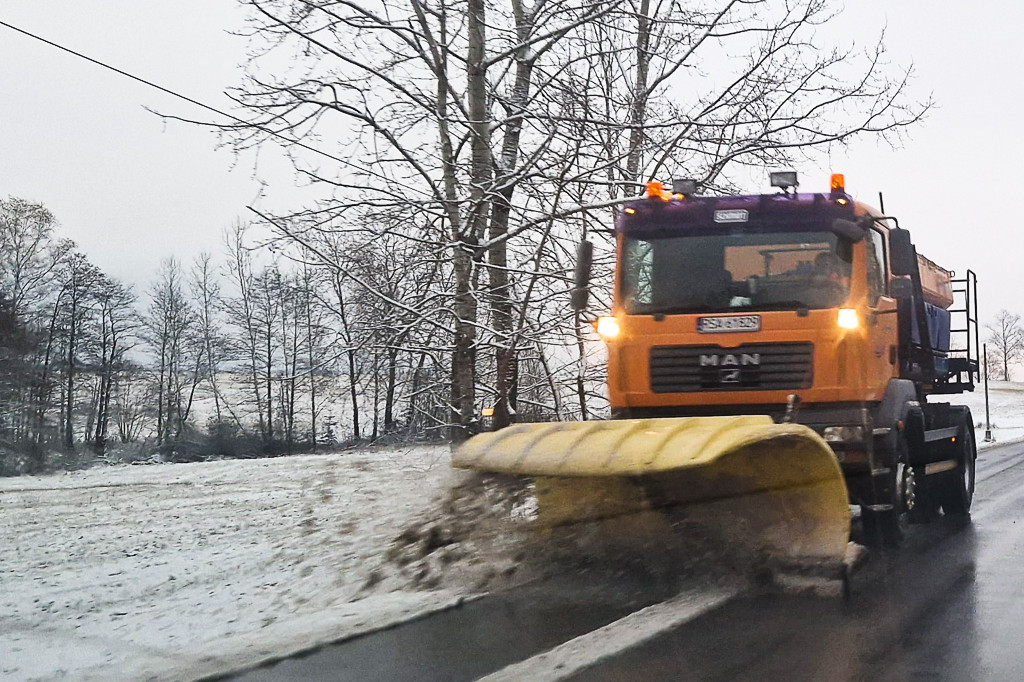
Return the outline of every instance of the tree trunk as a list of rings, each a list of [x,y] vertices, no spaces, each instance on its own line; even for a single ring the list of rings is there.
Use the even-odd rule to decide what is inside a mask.
[[[308,273],[305,280],[304,295],[307,339],[307,351],[309,378],[311,433],[311,447],[313,452],[317,452],[317,406],[315,358],[314,340],[312,320],[311,303],[312,294],[310,288]]]
[[[373,358],[373,415],[371,441],[376,441],[379,436],[379,406],[380,384],[380,360],[379,351],[375,350]]]
[[[575,311],[574,316],[577,346],[577,351],[579,359],[579,367],[576,379],[576,391],[580,408],[581,420],[585,421],[588,420],[588,408],[587,404],[585,380],[586,370],[586,356],[582,326],[582,319],[579,311]]]
[[[166,402],[168,401],[167,390],[168,383],[167,374],[167,347],[168,341],[165,335],[161,343],[158,383],[158,407],[157,414],[158,418],[157,429],[157,444],[161,445],[165,442],[166,434]]]
[[[644,125],[646,116],[648,96],[647,92],[650,57],[649,53],[651,32],[651,21],[648,16],[651,0],[641,0],[639,12],[636,39],[636,57],[637,61],[635,79],[633,86],[630,119],[631,128],[630,132],[625,181],[629,183],[637,183],[640,169],[644,136]]]
[[[486,190],[492,177],[485,62],[486,30],[485,0],[467,0],[467,94],[471,149],[469,212],[465,225],[465,233],[459,236],[454,253],[455,289],[454,304],[456,320],[454,346],[452,357],[451,406],[452,440],[459,443],[475,433],[477,420],[475,409],[476,343],[477,304],[473,289],[474,279],[474,251],[487,224],[488,208]]]
[[[266,406],[266,428],[265,439],[268,443],[273,441],[274,437],[272,387],[272,334],[271,321],[268,316],[264,339],[265,343],[265,370]]]
[[[455,254],[456,291],[454,301],[456,319],[451,371],[451,393],[450,397],[451,411],[451,438],[454,443],[462,442],[472,435],[476,426],[475,403],[476,322],[476,300],[471,289],[473,264],[471,255],[467,249],[459,248]]]
[[[75,388],[75,352],[77,328],[77,313],[78,303],[76,295],[72,295],[67,354],[67,381],[66,404],[64,436],[64,451],[71,453],[74,449],[73,411]]]
[[[113,380],[113,360],[116,356],[117,352],[116,342],[112,342],[108,366],[103,375],[103,380],[100,392],[100,405],[96,436],[95,447],[98,454],[103,455],[108,437],[110,408]]]
[[[534,63],[527,48],[522,48],[516,56],[516,72],[512,95],[508,108],[497,179],[497,197],[493,207],[488,236],[489,280],[492,322],[496,339],[495,363],[496,367],[495,387],[496,391],[493,419],[494,428],[503,428],[511,422],[511,413],[515,413],[514,390],[515,339],[513,328],[511,290],[507,265],[507,236],[513,196],[516,188],[515,175],[524,116],[527,107]],[[532,18],[524,12],[521,0],[512,0],[516,22],[517,38],[523,44],[529,39]]]
[[[389,433],[394,430],[394,416],[393,418],[397,378],[397,362],[398,350],[394,346],[387,349],[388,375],[385,395],[384,428],[385,433]]]
[[[360,429],[359,412],[358,395],[356,379],[356,370],[355,353],[354,349],[349,349],[347,353],[349,369],[349,379],[350,397],[352,404],[353,437],[357,442],[360,438]]]

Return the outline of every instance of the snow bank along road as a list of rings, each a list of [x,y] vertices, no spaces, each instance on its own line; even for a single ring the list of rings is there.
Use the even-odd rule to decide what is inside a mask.
[[[106,468],[55,476],[0,479],[0,680],[190,679],[251,665],[269,655],[277,656],[444,607],[459,598],[457,591],[429,586],[431,580],[415,582],[388,570],[384,554],[388,546],[435,497],[450,475],[448,447],[418,447],[260,460]]]

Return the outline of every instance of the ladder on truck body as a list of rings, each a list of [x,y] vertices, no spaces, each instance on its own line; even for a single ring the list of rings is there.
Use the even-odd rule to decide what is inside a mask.
[[[974,390],[976,381],[980,381],[980,347],[977,311],[977,278],[973,270],[968,269],[963,278],[955,278],[950,281],[954,298],[954,305],[948,310],[951,315],[950,334],[950,349],[948,355],[948,371],[945,377],[938,377],[931,392],[942,394],[955,394]]]

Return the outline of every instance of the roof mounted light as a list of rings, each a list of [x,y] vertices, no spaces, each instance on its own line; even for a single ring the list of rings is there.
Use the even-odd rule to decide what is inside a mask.
[[[782,172],[770,172],[770,182],[771,186],[779,188],[788,193],[789,189],[796,189],[799,185],[797,174],[795,171],[786,171]]]
[[[660,199],[664,201],[668,201],[672,198],[670,194],[664,190],[664,187],[662,183],[657,181],[648,181],[646,184],[646,189],[647,197]]]
[[[832,194],[841,193],[845,193],[845,182],[843,174],[835,173],[831,174],[830,186],[830,190]]]
[[[680,195],[687,197],[697,194],[697,184],[696,180],[690,179],[673,179],[672,184],[672,194]]]

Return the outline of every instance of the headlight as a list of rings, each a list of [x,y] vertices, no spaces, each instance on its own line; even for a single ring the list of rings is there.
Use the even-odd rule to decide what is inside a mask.
[[[598,319],[596,329],[598,333],[603,339],[608,340],[614,339],[620,333],[620,326],[617,318],[609,316],[603,316]]]
[[[856,309],[850,308],[841,308],[838,312],[837,324],[841,328],[851,330],[859,328],[859,317]]]

